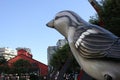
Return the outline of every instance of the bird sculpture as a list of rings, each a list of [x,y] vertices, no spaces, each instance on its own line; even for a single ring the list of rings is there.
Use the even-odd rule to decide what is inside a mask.
[[[46,24],[48,27],[56,29],[59,33],[60,33],[66,38],[68,42],[73,55],[77,61],[84,71],[92,77],[98,80],[120,80],[120,41],[119,37],[118,37],[109,31],[99,26],[89,23],[82,19],[79,15],[72,11],[67,10],[63,10],[65,11],[58,12],[53,20],[52,20]]]

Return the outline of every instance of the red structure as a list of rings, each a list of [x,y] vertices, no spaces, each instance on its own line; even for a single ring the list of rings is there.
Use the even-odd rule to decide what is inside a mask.
[[[48,66],[32,58],[32,54],[29,52],[31,52],[29,48],[17,48],[17,56],[9,60],[8,63],[9,66],[12,67],[13,63],[17,61],[18,60],[23,59],[29,61],[30,63],[31,64],[36,67],[37,67],[39,71],[39,75],[44,76],[46,76],[48,72]]]

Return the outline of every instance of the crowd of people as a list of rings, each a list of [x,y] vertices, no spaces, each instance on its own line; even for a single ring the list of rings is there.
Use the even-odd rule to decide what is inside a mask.
[[[0,80],[39,80],[37,75],[33,74],[19,74],[21,75],[15,74],[1,74],[0,76]]]

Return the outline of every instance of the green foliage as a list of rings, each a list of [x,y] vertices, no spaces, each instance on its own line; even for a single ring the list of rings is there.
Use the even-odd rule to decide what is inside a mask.
[[[8,65],[4,64],[5,65],[1,65],[0,68],[0,74],[3,73],[8,73],[10,69],[9,69]]]
[[[13,63],[14,68],[15,67],[30,67],[31,65],[29,61],[22,59],[17,60],[15,63]]]
[[[51,64],[55,69],[59,70],[63,65],[66,61],[67,59],[70,55],[70,49],[68,44],[65,45],[61,48],[56,51],[53,55],[53,57],[50,62],[50,66]],[[71,57],[72,59],[72,63],[71,61],[70,66],[68,70],[66,71],[69,73],[75,71],[79,71],[80,67],[73,56]]]
[[[56,51],[53,55],[53,57],[50,62],[50,66],[51,64],[54,68],[59,69],[61,65],[62,66],[63,65],[68,57],[68,53],[70,49],[69,48],[68,44],[66,44],[66,45]]]
[[[103,27],[109,30],[113,33],[117,35],[118,36],[120,36],[120,32],[119,34],[120,28],[120,0],[105,0],[101,3],[102,5],[101,4],[102,10],[100,14],[102,15],[100,17],[103,21],[105,26]],[[99,18],[93,19],[92,18],[89,20],[93,20],[94,22],[99,21]]]
[[[8,73],[9,69],[8,65],[7,64],[7,60],[2,56],[0,56],[0,73],[3,72],[4,73]]]
[[[6,73],[11,73],[9,74],[14,73],[12,74],[16,73],[20,74],[21,73],[28,73],[36,71],[38,71],[38,68],[34,62],[34,65],[32,64],[28,61],[23,59],[20,59],[18,60],[17,61],[13,63],[12,67],[10,67],[6,64],[2,64],[0,67],[0,74],[1,72]]]
[[[94,16],[90,16],[89,22],[93,24],[99,25],[99,18],[97,14]]]
[[[4,64],[8,61],[2,56],[0,56],[0,65],[3,64]]]
[[[13,68],[11,70],[12,73],[25,73],[31,71],[29,70],[31,66],[31,65],[29,61],[22,59],[21,59],[17,60],[17,61],[13,63]]]
[[[120,0],[105,0],[103,4],[103,12],[101,13],[103,18],[103,20],[105,24],[105,28],[106,28],[111,31],[115,34],[119,36],[120,36],[120,32],[119,34],[120,28]]]

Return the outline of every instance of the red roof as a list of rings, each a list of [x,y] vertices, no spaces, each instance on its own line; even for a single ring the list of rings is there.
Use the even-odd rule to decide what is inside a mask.
[[[25,53],[22,49],[22,51],[22,53],[13,58],[9,60],[8,61],[8,65],[12,67],[12,64],[18,60],[21,59],[27,60],[31,63],[34,64],[38,64],[36,66],[38,67],[40,71],[40,75],[47,75],[48,70],[48,66],[47,65],[36,60],[29,56],[25,55]],[[21,51],[19,52],[18,50],[18,53],[20,53]]]

